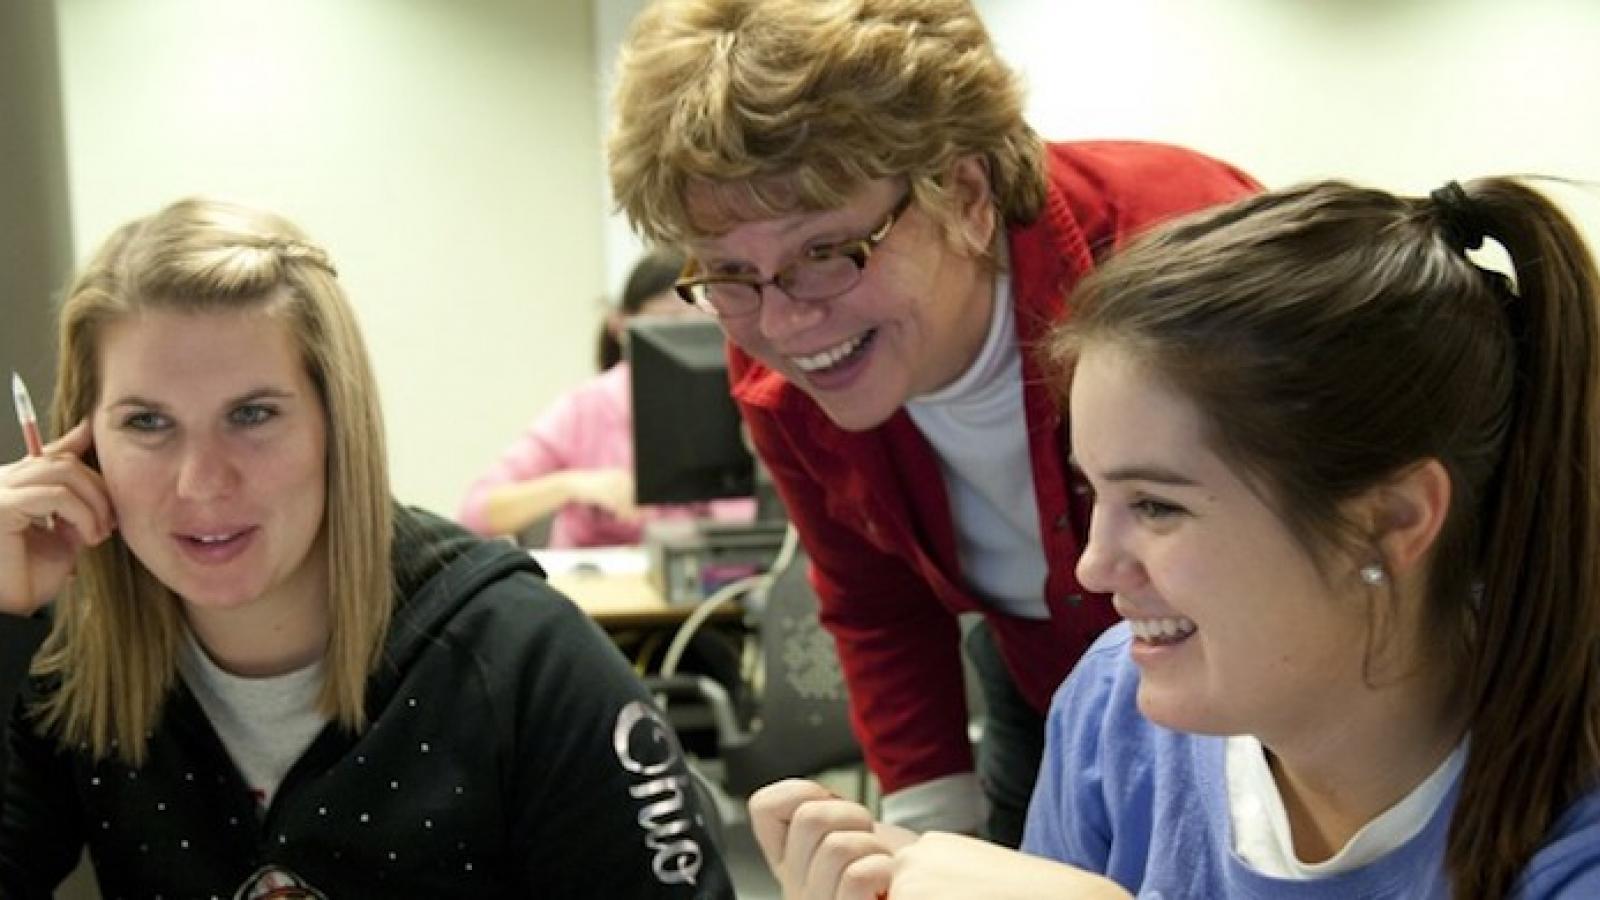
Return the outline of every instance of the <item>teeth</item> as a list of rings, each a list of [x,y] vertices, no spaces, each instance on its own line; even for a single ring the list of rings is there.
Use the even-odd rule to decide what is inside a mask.
[[[796,356],[791,358],[801,370],[809,373],[833,366],[853,352],[865,341],[867,335],[863,334],[850,339],[834,347],[809,356]]]
[[[1130,629],[1137,639],[1158,643],[1167,643],[1174,642],[1191,634],[1197,630],[1195,623],[1185,617],[1169,617],[1148,619],[1129,619]]]
[[[229,540],[235,536],[234,534],[226,534],[224,535],[196,535],[195,538],[198,542],[207,544],[223,542]]]

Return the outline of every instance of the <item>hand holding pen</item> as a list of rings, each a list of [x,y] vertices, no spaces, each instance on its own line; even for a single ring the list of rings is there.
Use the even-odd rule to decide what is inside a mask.
[[[81,422],[52,444],[44,445],[40,440],[32,408],[20,379],[13,375],[13,390],[29,454],[0,468],[0,612],[28,616],[60,592],[70,576],[77,554],[86,546],[98,544],[108,538],[116,524],[109,497],[100,474],[82,461],[92,446],[92,434],[88,421]]]
[[[43,454],[43,446],[31,397],[25,384],[18,373],[13,370],[11,382],[14,404],[19,425],[23,435],[27,456],[40,458]],[[46,513],[44,519],[44,527],[53,530],[55,526],[54,513]]]

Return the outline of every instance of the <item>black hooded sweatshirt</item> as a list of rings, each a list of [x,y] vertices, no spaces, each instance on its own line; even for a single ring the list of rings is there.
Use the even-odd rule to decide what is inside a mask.
[[[0,690],[15,699],[1,766],[9,755],[0,820],[0,897],[48,898],[87,847],[105,898],[311,897],[342,898],[731,898],[734,892],[690,785],[676,740],[621,654],[574,604],[547,586],[529,554],[501,542],[484,541],[429,513],[397,509],[394,554],[397,605],[380,663],[367,689],[368,728],[356,735],[333,723],[323,729],[284,777],[264,815],[182,678],[166,699],[143,766],[134,769],[115,759],[99,760],[38,731],[25,709],[49,683],[27,679],[26,668],[49,623],[0,615]]]

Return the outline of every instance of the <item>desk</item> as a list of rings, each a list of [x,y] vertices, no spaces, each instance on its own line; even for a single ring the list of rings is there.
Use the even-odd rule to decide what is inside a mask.
[[[669,605],[651,582],[648,572],[648,555],[640,548],[602,548],[597,550],[567,551],[538,550],[530,552],[546,571],[549,584],[572,600],[608,632],[634,628],[669,629],[681,624],[698,606],[692,603]],[[725,604],[711,616],[711,621],[725,622],[740,618],[743,608],[737,603]]]
[[[548,580],[550,585],[573,600],[582,610],[608,631],[632,628],[653,628],[674,627],[682,623],[697,607],[692,603],[668,605],[645,574],[613,575],[582,573],[570,573],[559,576],[552,575]],[[711,621],[725,621],[738,618],[742,611],[738,603],[728,603],[711,615]]]

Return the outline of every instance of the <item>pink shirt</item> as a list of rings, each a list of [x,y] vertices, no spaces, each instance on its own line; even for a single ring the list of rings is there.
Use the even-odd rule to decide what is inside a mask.
[[[633,469],[629,367],[624,361],[563,395],[503,452],[498,462],[471,486],[457,517],[469,529],[484,535],[493,534],[486,519],[487,496],[496,488],[568,469]],[[662,518],[709,517],[722,521],[747,522],[754,518],[755,500],[741,498],[681,506],[641,506],[639,520],[623,521],[604,508],[592,504],[568,503],[554,515],[547,546],[554,548],[639,544],[644,522]]]

